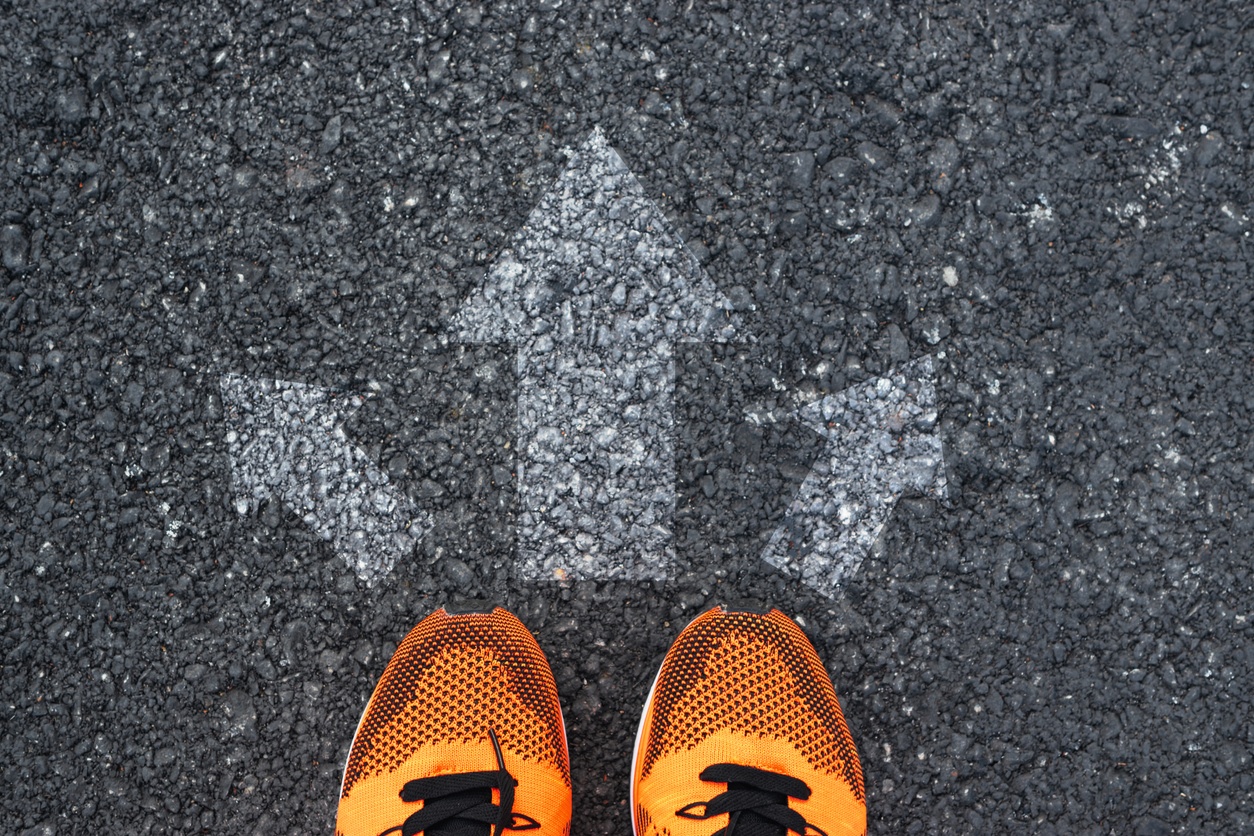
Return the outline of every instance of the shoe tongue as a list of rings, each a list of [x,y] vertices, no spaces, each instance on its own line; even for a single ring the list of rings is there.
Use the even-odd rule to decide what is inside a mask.
[[[787,829],[783,826],[762,817],[754,813],[745,811],[741,813],[735,831],[730,834],[725,830],[721,832],[727,836],[786,836]]]
[[[490,836],[492,829],[491,824],[455,817],[433,826],[426,831],[426,836]],[[462,799],[479,803],[490,803],[492,799],[492,792],[490,788],[475,788],[451,794],[444,797],[450,799]]]
[[[750,810],[740,812],[734,832],[730,830],[730,822],[728,827],[720,831],[721,836],[786,836],[787,828]],[[747,783],[733,782],[728,784],[728,790],[745,790],[761,792],[760,788]],[[771,802],[787,806],[788,798],[784,793],[771,793]]]

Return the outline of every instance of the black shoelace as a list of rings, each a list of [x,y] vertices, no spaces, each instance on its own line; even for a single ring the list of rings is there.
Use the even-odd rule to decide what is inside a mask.
[[[805,836],[809,833],[827,836],[821,829],[807,823],[802,815],[788,806],[788,798],[807,800],[811,791],[804,782],[786,775],[736,764],[722,763],[708,767],[699,776],[702,781],[727,784],[728,790],[707,801],[690,804],[677,811],[676,815],[686,819],[703,820],[722,815],[730,815],[728,826],[711,836],[784,836],[789,831]]]
[[[513,812],[514,791],[519,783],[505,768],[502,752],[495,731],[489,730],[498,768],[494,770],[450,774],[418,779],[406,783],[399,795],[404,802],[425,801],[423,807],[407,818],[403,824],[384,830],[379,836],[397,833],[406,836],[425,833],[429,836],[487,836],[491,826],[493,836],[500,836],[504,830],[531,830],[541,826],[533,818]],[[491,803],[491,791],[494,787],[500,794],[499,805]]]

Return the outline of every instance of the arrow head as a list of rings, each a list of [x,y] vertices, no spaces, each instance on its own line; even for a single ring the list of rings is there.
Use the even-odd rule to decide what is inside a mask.
[[[599,345],[691,340],[728,340],[738,325],[729,301],[722,295],[598,129],[577,150],[551,190],[544,195],[509,248],[493,264],[483,282],[455,317],[451,330],[462,341],[523,343],[534,339]]]
[[[846,469],[850,462],[863,461],[858,473],[883,483],[893,495],[910,489],[942,499],[947,496],[947,482],[942,468],[943,456],[941,440],[935,432],[937,412],[933,359],[926,356],[902,365],[889,376],[870,380],[804,406],[795,413],[796,418],[828,439],[827,459],[839,458]]]
[[[942,442],[936,431],[937,413],[933,363],[929,356],[901,366],[889,376],[868,381],[810,404],[797,411],[796,417],[827,438],[827,446],[800,488],[783,521],[766,546],[761,558],[827,595],[834,596],[846,578],[854,572],[879,535],[895,503],[906,490],[916,490],[943,499],[946,495]]]
[[[406,495],[392,487],[387,476],[345,434],[340,421],[363,403],[361,397],[338,395],[321,388],[300,383],[263,379],[255,380],[228,374],[220,379],[227,426],[227,439],[237,511],[245,515],[269,498],[279,498],[334,547],[336,551],[370,585],[388,574],[397,560],[408,555],[431,524],[429,516],[415,507]]]

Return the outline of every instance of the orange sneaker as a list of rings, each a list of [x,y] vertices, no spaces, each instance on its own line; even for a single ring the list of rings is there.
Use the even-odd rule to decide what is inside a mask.
[[[538,836],[568,836],[571,816],[571,789],[565,731],[553,675],[545,656],[532,635],[515,616],[500,607],[489,613],[451,615],[442,608],[423,620],[404,638],[382,675],[359,724],[346,763],[336,823],[336,836],[415,836],[501,836],[506,831],[535,830]]]
[[[801,628],[777,609],[765,615],[727,611],[720,607],[702,614],[684,629],[664,659],[643,712],[633,760],[631,794],[635,833],[639,836],[782,836],[790,832],[806,836],[859,836],[866,833],[865,793],[859,759],[827,672]],[[724,826],[714,833],[707,819]]]

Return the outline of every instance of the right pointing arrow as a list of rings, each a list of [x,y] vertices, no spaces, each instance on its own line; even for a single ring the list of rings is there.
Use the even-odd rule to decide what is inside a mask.
[[[228,374],[220,380],[226,414],[228,450],[231,462],[237,509],[243,514],[269,497],[279,498],[323,538],[332,542],[336,551],[364,581],[371,584],[388,574],[397,560],[408,555],[431,524],[430,516],[414,506],[407,496],[390,485],[388,477],[346,436],[340,422],[360,406],[361,398],[337,396],[327,390],[301,383],[249,378]]]
[[[795,416],[827,438],[827,445],[762,553],[762,559],[832,598],[848,576],[855,572],[882,530],[896,501],[908,488],[928,492],[942,499],[946,494],[942,442],[935,430],[937,412],[933,365],[929,356],[901,366],[887,377],[874,379],[806,405]]]

